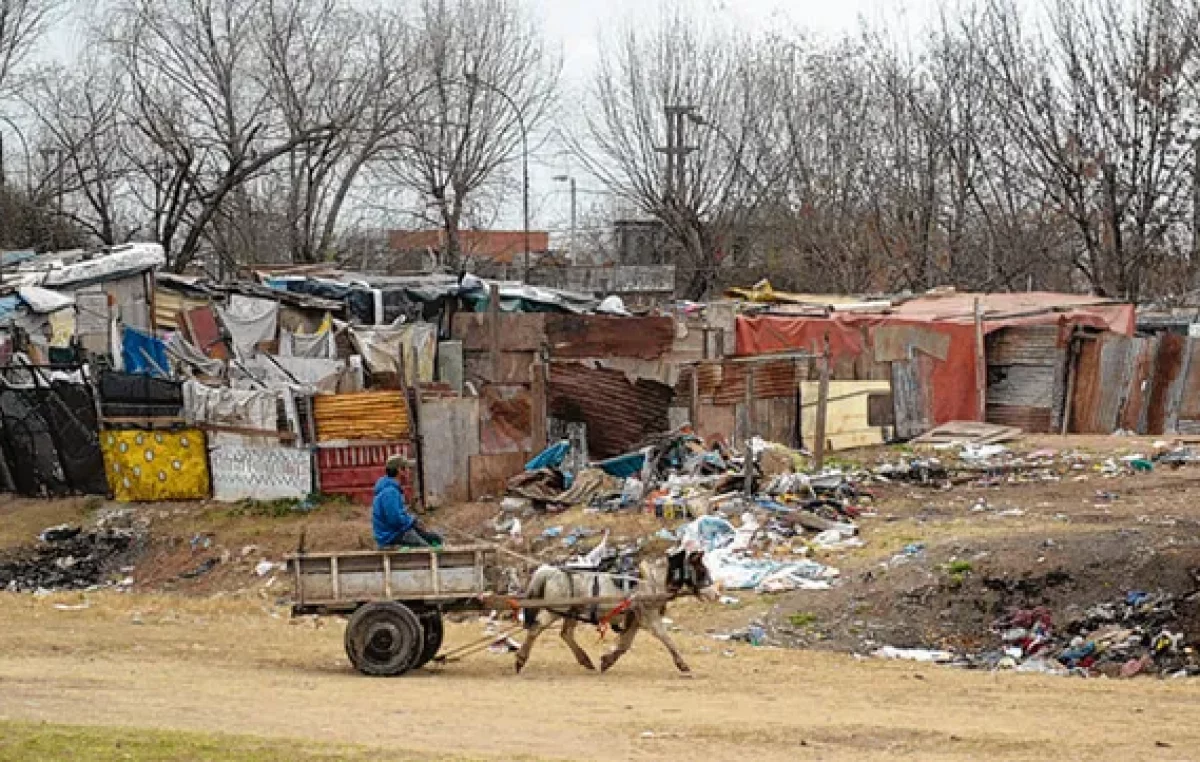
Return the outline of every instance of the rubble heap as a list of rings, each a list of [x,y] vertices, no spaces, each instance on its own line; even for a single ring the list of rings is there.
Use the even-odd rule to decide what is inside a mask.
[[[91,530],[66,525],[47,529],[40,534],[38,544],[31,549],[20,551],[0,561],[0,589],[12,592],[30,592],[56,590],[86,589],[114,582],[114,577],[140,548],[144,534],[139,528],[103,524]],[[127,580],[116,584],[128,584]]]
[[[1014,610],[995,622],[992,629],[1002,643],[1002,648],[979,655],[969,660],[971,666],[987,668],[1010,668],[1018,671],[1089,676],[1130,677],[1140,674],[1155,674],[1163,676],[1200,676],[1200,657],[1177,626],[1179,598],[1168,594],[1131,591],[1123,599],[1093,606],[1079,617],[1057,628],[1052,613],[1044,607]]]

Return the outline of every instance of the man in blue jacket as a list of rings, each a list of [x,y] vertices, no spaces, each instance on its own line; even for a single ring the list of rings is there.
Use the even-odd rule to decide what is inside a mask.
[[[408,464],[402,455],[394,455],[385,464],[386,475],[378,480],[375,486],[373,504],[373,528],[375,540],[380,549],[399,547],[441,547],[441,537],[435,533],[423,531],[415,517],[407,510],[402,489],[397,479],[400,469]]]

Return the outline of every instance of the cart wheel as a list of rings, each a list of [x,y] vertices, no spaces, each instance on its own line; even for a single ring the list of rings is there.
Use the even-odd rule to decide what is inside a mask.
[[[443,622],[440,611],[434,608],[430,608],[420,612],[419,617],[422,626],[424,639],[424,646],[418,658],[410,668],[414,669],[421,668],[436,656],[442,644],[444,632]]]
[[[413,612],[402,604],[393,602],[367,603],[355,612],[348,623],[345,635],[345,646],[347,655],[356,669],[365,674],[375,676],[398,676],[409,670],[423,651],[424,639],[421,623]]]

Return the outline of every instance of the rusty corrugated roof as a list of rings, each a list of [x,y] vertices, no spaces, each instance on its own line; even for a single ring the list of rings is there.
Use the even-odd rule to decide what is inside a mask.
[[[401,391],[379,391],[333,395],[317,395],[313,400],[318,441],[323,442],[338,440],[393,440],[406,439],[409,435],[408,405]]]
[[[579,364],[555,363],[551,368],[547,392],[547,410],[549,415],[560,420],[586,423],[589,452],[593,458],[601,459],[615,456],[630,451],[650,435],[666,431],[669,425],[668,410],[675,395],[672,388],[657,382],[644,380],[631,383],[623,372]]]

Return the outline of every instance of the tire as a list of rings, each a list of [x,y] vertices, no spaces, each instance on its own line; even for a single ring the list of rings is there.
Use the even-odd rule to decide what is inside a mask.
[[[367,603],[355,612],[347,625],[344,642],[347,655],[354,667],[363,674],[374,676],[398,676],[410,670],[424,649],[424,637],[421,622],[411,610],[402,604],[393,602]]]
[[[434,608],[430,608],[420,612],[419,617],[423,630],[424,644],[421,652],[411,668],[420,669],[433,659],[437,654],[443,642],[444,632],[443,622],[440,611]]]

